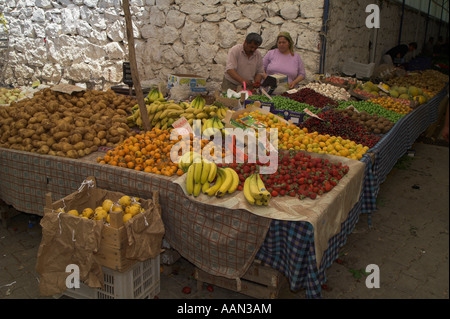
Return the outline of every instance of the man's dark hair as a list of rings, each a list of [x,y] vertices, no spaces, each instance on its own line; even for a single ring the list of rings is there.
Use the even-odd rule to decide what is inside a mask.
[[[258,45],[259,47],[262,43],[262,38],[259,34],[255,33],[249,33],[246,37],[245,41],[249,44],[254,43]]]
[[[410,45],[408,46],[411,46],[415,48],[413,49],[417,49],[417,43],[416,42],[412,42],[408,44]]]

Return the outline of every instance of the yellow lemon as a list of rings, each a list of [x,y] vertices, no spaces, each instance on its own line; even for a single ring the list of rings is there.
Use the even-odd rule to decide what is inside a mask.
[[[90,208],[85,208],[82,212],[82,216],[84,216],[88,218],[90,218],[94,215],[94,211]]]
[[[102,209],[99,209],[95,211],[94,215],[94,219],[96,220],[100,220],[107,217],[107,215],[108,215],[106,211]]]
[[[122,207],[126,207],[130,205],[131,205],[131,198],[132,197],[124,195],[126,196],[122,196],[119,200],[119,205],[124,206]]]
[[[69,210],[67,213],[74,216],[79,216],[79,212],[76,210]]]
[[[113,202],[111,200],[107,199],[102,203],[102,207],[105,211],[109,212],[113,204]]]
[[[125,223],[133,217],[131,214],[124,214],[123,218],[123,222]]]
[[[129,213],[133,216],[134,216],[139,213],[141,212],[141,208],[140,205],[136,204],[134,204],[130,207],[130,211]]]

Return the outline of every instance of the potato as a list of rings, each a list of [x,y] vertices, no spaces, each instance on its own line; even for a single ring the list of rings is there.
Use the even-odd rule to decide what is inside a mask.
[[[77,157],[78,159],[78,152],[74,150],[70,150],[66,152],[67,157],[76,159]]]
[[[84,139],[86,140],[91,141],[94,139],[95,135],[93,133],[89,132],[88,132],[84,135]]]
[[[42,145],[38,150],[37,152],[41,154],[48,154],[50,150],[50,148],[46,145]]]
[[[81,134],[80,133],[76,133],[72,135],[69,138],[69,140],[71,144],[75,144],[82,141],[83,138]]]
[[[107,134],[106,131],[101,131],[97,133],[97,137],[101,140],[105,138]]]
[[[63,138],[63,137],[67,137],[69,136],[69,132],[67,131],[60,131],[62,132],[58,132],[53,135],[54,139],[58,141],[59,140]]]
[[[78,157],[82,157],[86,156],[86,154],[84,150],[85,149],[81,149],[77,151],[78,155]]]
[[[35,131],[31,129],[27,129],[23,128],[19,130],[19,135],[24,138],[28,138],[32,137],[35,133]]]
[[[86,148],[86,147],[85,143],[81,142],[79,142],[74,145],[73,146],[74,149],[78,151],[78,150],[82,150],[82,149]]]

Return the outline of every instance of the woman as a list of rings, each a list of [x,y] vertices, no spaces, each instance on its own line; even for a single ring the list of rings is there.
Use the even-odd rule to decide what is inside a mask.
[[[293,48],[293,40],[288,32],[281,32],[277,38],[277,48],[269,51],[267,53],[263,59],[264,68],[267,75],[278,74],[283,74],[288,76],[289,89],[291,89],[295,87],[304,79],[306,75],[302,59],[298,53],[294,53]]]

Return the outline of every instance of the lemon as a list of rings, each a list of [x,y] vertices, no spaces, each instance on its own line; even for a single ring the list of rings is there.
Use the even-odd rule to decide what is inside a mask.
[[[122,196],[119,200],[119,205],[123,206],[124,207],[130,206],[131,204],[131,198],[132,197],[124,195],[126,196]]]
[[[123,222],[125,223],[133,217],[131,214],[124,214],[123,218]]]
[[[94,219],[96,220],[100,220],[107,217],[107,215],[108,215],[106,211],[102,209],[99,209],[95,211],[94,215]]]
[[[82,216],[84,216],[88,218],[90,218],[94,215],[94,211],[90,208],[85,208],[82,212]]]
[[[111,207],[112,207],[113,203],[111,200],[107,199],[102,203],[102,207],[105,211],[109,212],[107,211],[110,211]]]
[[[67,213],[74,216],[79,216],[79,214],[77,210],[69,210]]]

